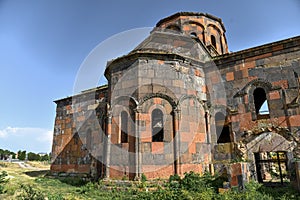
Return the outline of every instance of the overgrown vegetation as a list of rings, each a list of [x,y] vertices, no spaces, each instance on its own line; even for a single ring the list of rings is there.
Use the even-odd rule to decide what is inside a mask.
[[[22,169],[13,163],[8,163],[7,167],[3,167],[8,173],[9,177],[14,177],[4,183],[0,183],[3,187],[4,194],[0,194],[0,199],[8,199],[37,200],[41,199],[58,200],[96,199],[139,199],[154,200],[179,199],[224,200],[249,199],[270,199],[274,200],[300,199],[299,193],[291,188],[287,187],[275,188],[269,188],[255,182],[249,182],[242,191],[237,188],[233,188],[222,194],[218,192],[218,188],[223,187],[224,177],[217,175],[213,175],[206,173],[201,176],[193,172],[186,173],[184,177],[180,177],[177,175],[170,176],[169,180],[154,180],[156,181],[147,180],[147,176],[143,175],[140,182],[133,182],[126,180],[117,180],[107,181],[101,180],[97,182],[88,182],[78,178],[64,178],[58,179],[45,176],[47,172],[41,171],[31,171],[28,169]],[[5,177],[0,180],[7,180],[7,174],[5,173],[0,177]]]
[[[5,191],[4,185],[5,187],[5,185],[8,181],[7,177],[8,175],[6,171],[2,171],[0,174],[0,194],[3,194]]]
[[[33,188],[33,186],[29,185],[21,184],[20,186],[21,192],[17,197],[17,199],[26,200],[44,200],[45,198],[45,197],[42,193],[42,192],[38,190]]]

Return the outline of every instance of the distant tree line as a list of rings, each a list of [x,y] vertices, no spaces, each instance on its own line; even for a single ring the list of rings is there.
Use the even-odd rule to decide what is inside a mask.
[[[23,151],[19,150],[17,154],[18,155],[18,159],[21,160],[25,160],[27,157],[27,160],[32,161],[49,161],[50,159],[50,154],[37,154],[32,152],[26,153],[26,151]]]
[[[17,154],[8,150],[0,149],[0,160],[5,160],[9,159],[10,155],[12,156],[12,159],[16,159],[17,158],[22,161],[28,159],[26,160],[33,161],[49,161],[50,159],[50,154],[37,154],[32,152],[28,152],[20,150],[17,153]]]
[[[16,158],[16,153],[12,152],[8,150],[0,149],[0,160],[7,160],[11,154],[12,156],[13,159]]]
[[[27,155],[27,159],[30,161],[49,161],[50,159],[50,155],[48,154],[42,154],[44,155],[40,154],[36,154],[32,152],[29,152]]]

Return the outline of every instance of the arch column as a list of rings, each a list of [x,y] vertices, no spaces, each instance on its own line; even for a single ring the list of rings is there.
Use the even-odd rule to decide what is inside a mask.
[[[140,117],[141,109],[140,107],[136,107],[136,109],[134,109],[135,117],[135,152],[134,150],[135,158],[135,175],[134,179],[136,180],[140,180],[142,172],[142,160],[141,147],[141,143],[140,126]]]
[[[112,124],[112,112],[113,111],[109,110],[107,112],[107,137],[105,137],[105,144],[104,148],[105,156],[105,170],[104,177],[105,179],[109,179],[110,177],[110,165],[111,147],[111,142]]]
[[[207,109],[205,112],[205,128],[206,138],[206,142],[210,147],[211,149],[211,136],[210,131],[211,133],[210,126],[211,122],[210,121],[211,116],[209,111]],[[210,150],[209,163],[209,170],[212,175],[214,175],[214,166],[212,162],[212,154]]]
[[[173,111],[173,126],[174,130],[173,134],[174,142],[174,164],[175,174],[181,174],[180,159],[180,132],[179,128],[180,118],[180,109],[176,108]]]

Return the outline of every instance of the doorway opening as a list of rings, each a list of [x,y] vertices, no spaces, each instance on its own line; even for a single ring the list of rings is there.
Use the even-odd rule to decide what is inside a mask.
[[[288,162],[287,153],[283,151],[279,151],[275,152],[262,152],[254,153],[256,167],[257,179],[259,183],[262,183],[268,186],[284,185],[285,184],[290,182],[290,180],[288,174]]]

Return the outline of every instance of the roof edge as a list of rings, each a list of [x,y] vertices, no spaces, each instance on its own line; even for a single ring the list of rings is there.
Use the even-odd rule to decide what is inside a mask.
[[[264,54],[272,52],[279,50],[295,47],[300,45],[300,35],[298,36],[297,36],[281,40],[265,44],[258,46],[253,47],[235,52],[225,54],[217,56],[213,58],[215,62],[221,62],[224,64],[237,60],[244,59],[257,56],[258,55]],[[281,49],[276,49],[275,47],[279,45],[283,45]],[[298,41],[298,43],[294,43],[294,41]]]
[[[161,24],[171,20],[178,17],[183,16],[202,16],[218,21],[221,25],[224,30],[225,33],[226,31],[225,27],[222,20],[222,19],[211,14],[199,12],[178,12],[174,14],[169,16],[162,19],[158,22],[157,21],[156,27],[160,26]]]
[[[68,96],[64,98],[58,99],[53,101],[54,103],[58,103],[58,102],[66,100],[71,98],[76,97],[87,94],[94,92],[98,90],[104,90],[108,89],[108,85],[106,84],[104,85],[103,85],[96,87],[84,90],[77,94],[70,96]]]

